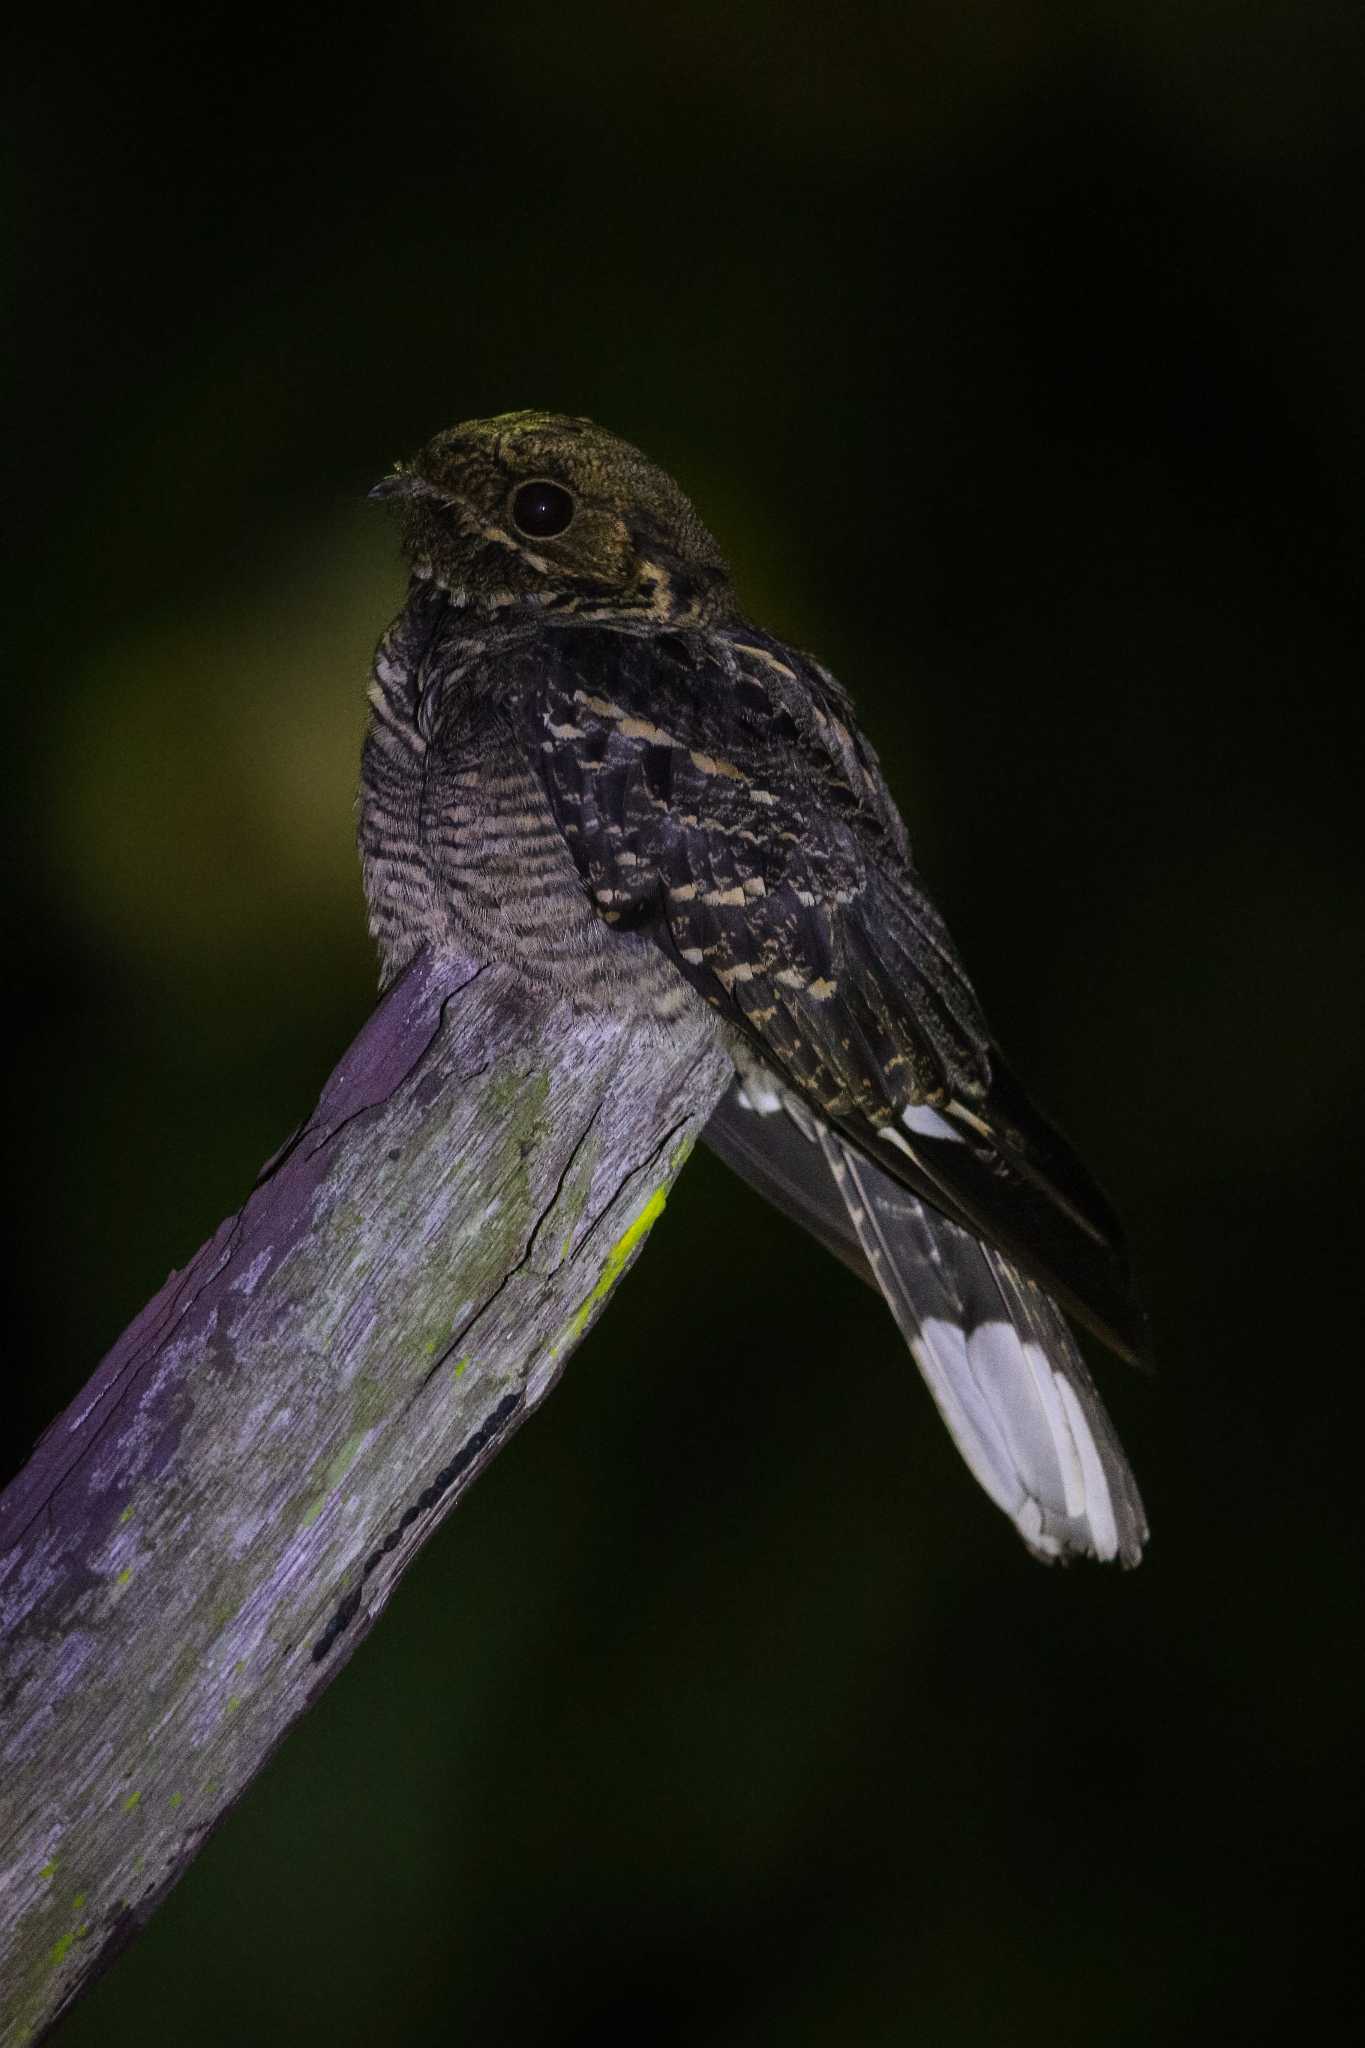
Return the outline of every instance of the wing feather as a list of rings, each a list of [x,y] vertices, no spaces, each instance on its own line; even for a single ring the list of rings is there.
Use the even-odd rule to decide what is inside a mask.
[[[735,1169],[801,1222],[882,1293],[965,1462],[1035,1555],[1049,1561],[1080,1555],[1138,1563],[1148,1529],[1134,1478],[1070,1332],[1050,1301],[999,1253],[919,1200],[759,1070],[749,1069],[713,1112],[706,1138]],[[923,1109],[916,1120],[930,1132],[944,1122],[936,1111]]]

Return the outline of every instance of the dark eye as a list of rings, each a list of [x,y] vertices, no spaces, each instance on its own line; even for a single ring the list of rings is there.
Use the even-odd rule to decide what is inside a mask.
[[[575,504],[571,494],[557,483],[543,478],[523,483],[516,491],[511,506],[513,520],[520,531],[529,536],[540,538],[553,537],[565,531],[574,516]]]

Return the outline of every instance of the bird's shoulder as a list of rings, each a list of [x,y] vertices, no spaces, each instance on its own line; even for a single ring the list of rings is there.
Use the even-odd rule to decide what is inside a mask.
[[[726,625],[647,631],[579,624],[548,628],[524,642],[518,652],[520,710],[525,736],[550,776],[631,763],[677,815],[742,830],[745,818],[760,839],[791,847],[812,835],[845,841],[847,855],[909,861],[906,831],[847,691],[818,661],[746,621]]]

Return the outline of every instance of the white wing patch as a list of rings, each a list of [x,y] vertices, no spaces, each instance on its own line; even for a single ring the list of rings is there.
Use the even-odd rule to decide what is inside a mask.
[[[1071,1384],[1059,1374],[1055,1378],[1079,1454],[1084,1478],[1085,1510],[1092,1532],[1096,1555],[1104,1559],[1112,1559],[1118,1552],[1118,1535],[1111,1493],[1094,1437]]]
[[[893,1200],[883,1200],[880,1170],[822,1127],[820,1140],[870,1264],[952,1438],[983,1489],[1011,1518],[1028,1547],[1045,1561],[1078,1554],[1136,1563],[1147,1531],[1140,1501],[1098,1396],[1061,1317],[1000,1255],[895,1186]],[[1123,1531],[1114,1483],[1122,1495]]]
[[[823,1187],[789,1162],[776,1168],[780,1199],[843,1258],[855,1239],[869,1273],[885,1298],[955,1444],[984,1491],[1011,1520],[1029,1549],[1045,1562],[1081,1555],[1136,1564],[1148,1529],[1136,1484],[1070,1331],[1056,1306],[999,1252],[935,1211],[831,1130],[745,1047],[736,1045],[737,1101],[753,1115],[754,1132],[797,1129],[829,1172]],[[915,1159],[914,1141],[961,1142],[960,1127],[976,1120],[949,1103],[944,1113],[915,1104],[880,1133]]]
[[[947,1142],[963,1143],[962,1135],[940,1114],[928,1105],[910,1104],[901,1111],[901,1122],[914,1134]]]

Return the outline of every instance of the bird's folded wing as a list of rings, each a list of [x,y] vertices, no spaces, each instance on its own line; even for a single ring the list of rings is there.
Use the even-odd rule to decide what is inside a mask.
[[[1005,1253],[1123,1353],[1138,1351],[1141,1339],[1108,1207],[1075,1158],[1007,1080],[968,979],[942,921],[912,867],[900,822],[872,754],[846,715],[846,699],[824,672],[774,642],[706,633],[644,634],[579,626],[537,634],[513,705],[523,743],[591,898],[608,924],[648,932],[798,1098],[887,1174]]]

